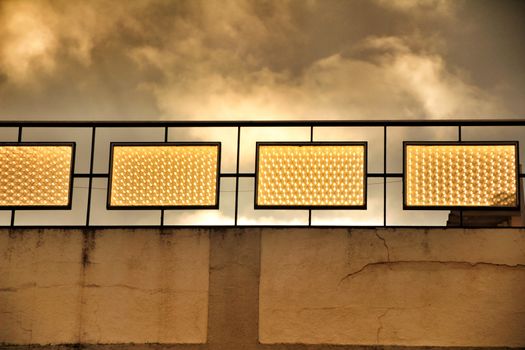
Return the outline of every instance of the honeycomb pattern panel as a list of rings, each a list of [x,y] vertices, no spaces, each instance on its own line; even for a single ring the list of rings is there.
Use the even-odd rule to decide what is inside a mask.
[[[73,153],[73,145],[58,146],[42,145],[37,146],[33,145],[0,145],[0,207],[67,207],[70,203],[70,199]]]
[[[405,196],[406,206],[423,207],[505,207],[512,208],[518,206],[518,196],[516,172],[517,150],[516,145],[406,145],[405,154]]]
[[[113,147],[109,204],[115,207],[208,207],[216,206],[218,202],[217,194],[219,163],[219,144],[215,145],[127,145],[117,145]]]
[[[257,164],[257,191],[256,202],[257,206],[280,207],[361,207],[365,206],[366,166],[366,148],[365,144],[325,145],[320,144],[302,145],[269,145],[259,144]]]

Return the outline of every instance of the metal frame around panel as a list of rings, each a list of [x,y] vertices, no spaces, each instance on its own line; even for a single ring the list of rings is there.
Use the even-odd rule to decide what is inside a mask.
[[[90,220],[93,179],[98,178],[108,179],[109,173],[93,173],[93,166],[95,153],[94,144],[97,127],[111,128],[140,127],[148,128],[157,127],[172,128],[183,127],[234,127],[238,129],[237,142],[237,167],[235,172],[229,173],[221,173],[220,177],[236,178],[235,197],[235,215],[233,224],[205,226],[210,229],[219,229],[227,227],[273,227],[270,225],[238,225],[238,195],[240,178],[254,178],[256,173],[243,173],[239,171],[241,131],[243,127],[309,127],[312,132],[315,127],[380,127],[384,129],[384,167],[382,172],[368,173],[368,177],[384,179],[384,188],[386,188],[386,178],[402,178],[404,173],[388,173],[386,168],[387,156],[387,132],[390,127],[424,127],[445,126],[458,128],[458,136],[461,137],[461,128],[477,126],[481,127],[498,126],[504,127],[517,126],[525,127],[525,116],[520,119],[424,119],[416,120],[412,119],[384,120],[281,120],[245,121],[183,121],[179,120],[167,121],[154,120],[140,121],[0,121],[0,127],[18,127],[18,142],[21,142],[22,131],[23,127],[43,127],[51,129],[55,128],[76,127],[88,128],[92,130],[90,162],[90,168],[88,173],[73,173],[73,178],[88,178],[89,182],[85,225],[53,225],[49,226],[41,225],[14,225],[14,215],[17,210],[12,210],[10,225],[0,226],[12,229],[18,229],[56,227],[67,229],[74,229],[91,228],[95,229],[136,228],[191,228],[199,225],[164,225],[162,218],[162,213],[164,209],[160,209],[161,217],[159,224],[153,225],[128,225],[124,224],[110,225],[92,225]],[[354,227],[365,228],[388,227],[398,227],[407,228],[422,227],[422,225],[388,225],[386,220],[387,208],[387,195],[385,190],[383,196],[383,225],[342,225],[336,227]],[[297,228],[302,227],[325,227],[327,226],[312,225],[310,219],[307,225],[272,225],[275,227]],[[525,175],[520,168],[519,180],[523,181]],[[427,228],[443,228],[447,226],[423,226]],[[452,227],[467,227],[462,222],[458,225]],[[461,213],[467,208],[461,207]],[[494,226],[482,226],[489,229]],[[508,227],[516,229],[520,227]]]
[[[518,212],[521,208],[520,193],[520,178],[519,155],[519,141],[403,141],[403,210],[462,210],[499,211],[514,211]],[[407,173],[406,150],[407,146],[492,146],[514,146],[515,152],[515,165],[517,206],[513,207],[491,206],[410,206],[407,203],[407,192],[406,188],[407,182]]]
[[[273,210],[277,209],[290,210],[335,210],[346,209],[365,210],[367,209],[368,161],[368,142],[366,141],[351,142],[341,141],[307,141],[303,142],[256,142],[255,171],[254,210]],[[260,146],[304,146],[308,147],[325,146],[363,146],[364,150],[363,178],[364,194],[364,205],[353,205],[343,206],[339,205],[335,206],[319,205],[320,206],[312,205],[260,205],[257,203],[258,195],[259,162],[259,152]],[[309,213],[309,222],[311,226],[311,219]]]
[[[60,206],[54,205],[31,205],[25,206],[21,205],[11,206],[4,206],[0,205],[0,210],[64,210],[70,210],[72,207],[72,203],[74,183],[75,155],[76,157],[76,142],[0,142],[0,147],[10,147],[14,146],[19,147],[55,147],[59,146],[62,147],[66,146],[71,147],[71,153],[69,177],[68,197],[68,201],[67,205]],[[19,140],[21,137],[21,128],[19,131]]]
[[[107,194],[106,209],[111,210],[143,210],[147,209],[156,210],[168,210],[175,209],[185,210],[196,209],[219,209],[220,185],[221,157],[221,142],[111,142],[110,145],[109,168]],[[215,203],[208,206],[190,205],[186,206],[182,205],[168,205],[164,206],[160,205],[150,206],[121,206],[111,205],[111,191],[112,187],[113,165],[114,147],[120,147],[118,146],[135,147],[168,147],[191,146],[217,146],[216,190]]]

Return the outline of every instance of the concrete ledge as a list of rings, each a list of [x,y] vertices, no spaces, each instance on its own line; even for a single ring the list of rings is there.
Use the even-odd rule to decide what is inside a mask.
[[[122,350],[126,349],[137,350],[202,350],[213,349],[214,347],[208,344],[61,344],[59,345],[0,345],[0,350],[28,350],[32,349],[43,350]],[[259,344],[256,349],[267,350],[415,350],[419,349],[426,350],[478,350],[482,349],[499,350],[507,350],[522,349],[521,347],[517,348],[507,347],[436,347],[430,346],[426,347],[402,346],[377,346],[320,344],[316,345],[300,344],[273,344],[271,345]],[[239,347],[237,349],[246,349]]]

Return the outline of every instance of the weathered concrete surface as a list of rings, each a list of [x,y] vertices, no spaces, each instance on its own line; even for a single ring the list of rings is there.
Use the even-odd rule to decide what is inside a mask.
[[[200,230],[174,229],[101,230],[93,231],[32,230],[0,231],[0,345],[0,349],[58,349],[282,350],[377,349],[404,350],[411,346],[436,346],[427,350],[455,346],[471,349],[490,346],[525,347],[525,230],[511,229],[429,229],[375,229],[285,228],[229,228]],[[33,344],[63,344],[39,347]]]
[[[43,229],[33,230],[0,231],[0,343],[15,344],[90,343],[206,343],[207,332],[209,251],[209,237],[207,231],[190,230],[108,230],[92,231]]]
[[[228,229],[210,232],[210,270],[209,323],[208,345],[214,350],[227,350],[240,349],[245,350],[258,349],[258,298],[260,262],[260,237],[262,229]]]
[[[81,259],[83,239],[81,232],[49,231],[2,231],[0,235],[0,315],[0,338],[2,342],[20,344],[58,342],[71,342],[78,338],[79,307]]]
[[[525,230],[511,229],[428,229],[352,229],[300,229],[268,230],[262,233],[261,254],[260,308],[259,338],[262,343],[357,344],[389,344],[413,346],[502,346],[525,347]]]

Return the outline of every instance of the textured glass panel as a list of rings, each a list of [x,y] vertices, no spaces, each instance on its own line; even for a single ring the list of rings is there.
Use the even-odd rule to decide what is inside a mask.
[[[258,206],[321,206],[365,206],[365,174],[366,152],[365,145],[323,145],[319,144],[309,145],[268,145],[260,144],[258,153],[257,190],[256,202]]]
[[[55,146],[43,145],[2,145],[0,149],[0,206],[62,206],[67,207],[69,203],[70,183],[73,149],[72,145]]]
[[[517,207],[516,155],[516,145],[406,145],[406,174],[405,193],[407,206],[462,206],[485,207]]]
[[[110,206],[175,206],[215,206],[217,202],[217,194],[219,145],[115,145],[113,149],[113,157],[110,199]]]

